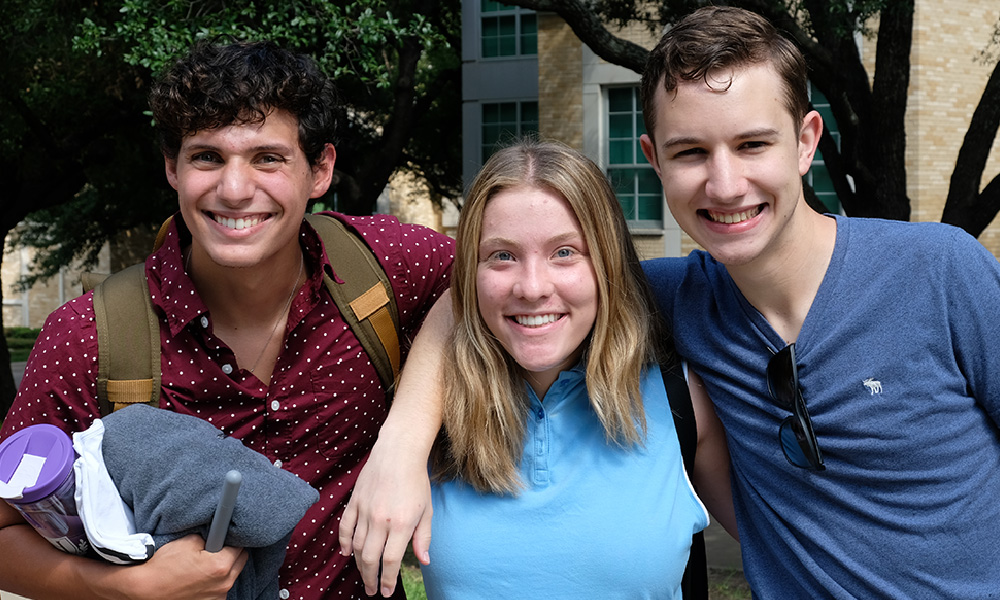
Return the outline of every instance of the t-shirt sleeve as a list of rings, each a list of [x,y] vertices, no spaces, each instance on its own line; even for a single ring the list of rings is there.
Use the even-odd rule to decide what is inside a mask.
[[[1000,360],[1000,273],[1000,263],[981,243],[963,231],[956,229],[953,236],[952,250],[945,253],[944,266],[939,272],[942,278],[941,289],[946,290],[949,327],[952,333],[951,343],[960,368],[967,378],[971,393],[1000,427]]]
[[[4,420],[0,438],[4,438],[33,424],[44,423],[56,425],[69,433],[84,430],[100,415],[96,394],[97,364],[97,343],[93,309],[92,294],[88,293],[68,302],[51,313],[42,328],[26,364],[25,372],[14,404]]]

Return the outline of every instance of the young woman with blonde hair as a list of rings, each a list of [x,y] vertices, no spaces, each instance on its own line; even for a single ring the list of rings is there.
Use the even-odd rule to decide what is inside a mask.
[[[431,458],[433,483],[432,561],[423,571],[429,598],[587,597],[614,598],[678,598],[693,533],[705,528],[709,517],[688,479],[658,362],[671,359],[621,208],[603,172],[585,156],[561,144],[523,140],[494,154],[474,181],[460,218],[452,285],[454,329],[444,357],[444,426]],[[690,384],[700,438],[694,474],[715,514],[732,525],[725,440],[706,395],[692,375]]]

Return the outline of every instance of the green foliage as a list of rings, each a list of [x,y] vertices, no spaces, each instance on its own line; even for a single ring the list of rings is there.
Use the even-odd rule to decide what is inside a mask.
[[[385,88],[392,84],[392,67],[385,50],[402,38],[415,37],[428,49],[444,43],[444,36],[421,14],[410,14],[403,18],[394,15],[388,1],[355,2],[342,6],[323,0],[292,0],[282,3],[258,2],[251,0],[221,2],[182,0],[125,0],[121,2],[120,17],[112,23],[102,24],[90,16],[85,16],[73,41],[73,47],[100,54],[106,41],[116,40],[125,45],[123,58],[129,65],[145,67],[156,74],[198,39],[229,38],[246,41],[271,40],[283,46],[313,54],[327,73],[336,78],[351,77]]]
[[[4,333],[8,346],[12,362],[22,362],[26,361],[32,347],[40,331],[39,329],[17,327],[19,328],[5,328]]]
[[[289,0],[280,4],[255,0],[126,0],[81,3],[69,0],[5,0],[0,36],[5,41],[5,60],[0,63],[0,154],[9,174],[0,193],[0,224],[5,232],[24,220],[14,243],[35,245],[40,251],[27,283],[54,274],[60,267],[81,259],[93,261],[102,245],[134,227],[154,227],[176,209],[175,196],[163,177],[163,162],[155,143],[146,97],[151,79],[198,39],[267,40],[312,55],[336,81],[343,105],[334,188],[323,201],[347,213],[368,214],[394,171],[409,171],[425,178],[435,199],[461,195],[460,144],[439,142],[460,137],[459,42],[459,0],[365,0],[359,1]],[[402,65],[415,63],[417,68],[408,73]]]

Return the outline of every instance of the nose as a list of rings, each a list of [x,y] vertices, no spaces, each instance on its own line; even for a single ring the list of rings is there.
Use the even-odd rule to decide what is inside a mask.
[[[218,197],[225,203],[234,206],[253,198],[255,188],[254,183],[252,168],[237,161],[229,161],[221,169],[217,192]]]
[[[722,201],[737,199],[743,197],[747,192],[748,185],[743,166],[738,158],[727,152],[717,152],[706,162],[707,178],[705,185],[705,193],[710,198]]]
[[[514,285],[513,290],[515,296],[530,302],[545,298],[553,293],[554,286],[548,269],[543,260],[539,259],[525,260],[524,267]]]

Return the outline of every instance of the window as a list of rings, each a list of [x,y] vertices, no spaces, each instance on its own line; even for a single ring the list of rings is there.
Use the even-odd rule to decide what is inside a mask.
[[[521,102],[482,103],[482,134],[481,159],[483,163],[500,147],[516,138],[538,133],[538,101],[525,101]]]
[[[638,228],[663,228],[663,204],[661,184],[655,172],[645,159],[639,141],[640,136],[646,132],[642,116],[638,86],[607,89],[608,109],[608,141],[607,152],[608,176],[631,227]]]
[[[537,19],[534,13],[518,7],[509,6],[492,0],[481,0],[481,52],[483,58],[494,58],[537,54]]]
[[[833,186],[832,180],[821,153],[817,150],[811,166],[805,177],[806,182],[812,187],[817,197],[826,207],[829,212],[837,214],[841,212],[840,203]],[[831,135],[839,150],[841,137],[828,100],[810,81],[810,97],[812,105],[822,116],[825,127]]]

